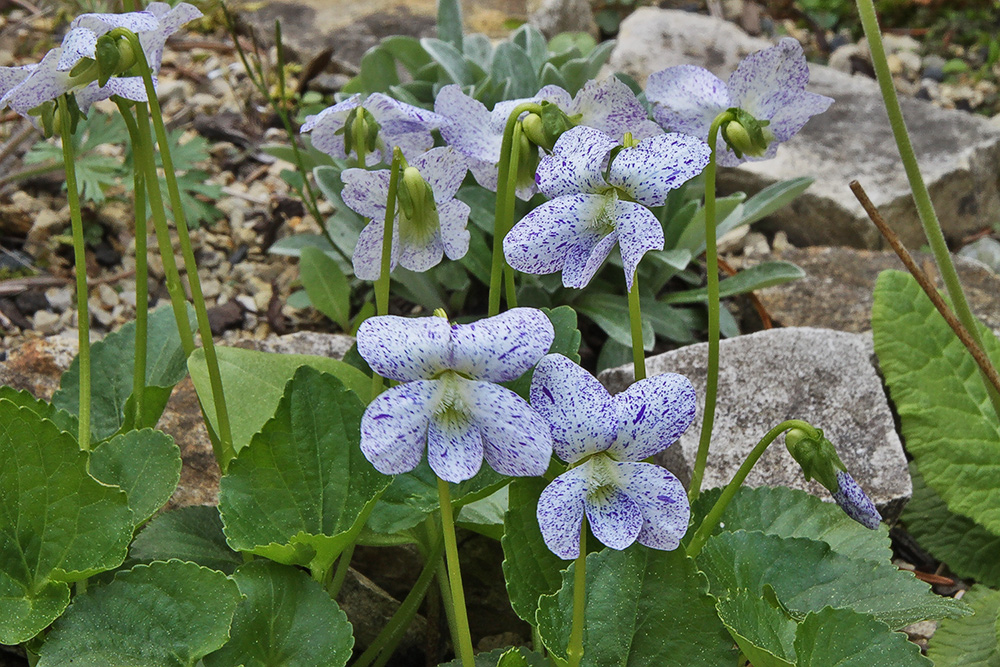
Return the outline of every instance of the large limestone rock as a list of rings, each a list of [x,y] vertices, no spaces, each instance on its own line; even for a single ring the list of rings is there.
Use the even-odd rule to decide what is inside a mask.
[[[870,332],[874,285],[879,273],[887,269],[904,270],[902,263],[892,251],[871,251],[848,248],[812,247],[808,248],[791,248],[762,257],[762,261],[782,260],[794,263],[805,271],[806,278],[755,292],[765,309],[778,325],[788,327],[817,327],[853,332]],[[956,256],[954,260],[967,297],[976,316],[995,332],[1000,332],[1000,277],[978,261]],[[913,253],[919,266],[933,269],[932,255],[926,253]],[[944,288],[938,279],[939,290]]]
[[[795,245],[844,245],[866,248],[882,248],[882,240],[847,186],[851,180],[858,179],[889,223],[898,231],[905,243],[916,248],[925,241],[875,80],[812,64],[809,90],[836,99],[830,110],[810,120],[799,134],[780,148],[775,158],[719,172],[720,191],[744,190],[751,194],[777,181],[807,175],[817,180],[806,194],[770,218],[771,227],[785,230]],[[1000,165],[1000,128],[973,114],[939,108],[920,100],[905,97],[901,102],[920,164],[947,238],[953,240],[993,224],[1000,215],[1000,189],[995,176]],[[682,12],[643,7],[623,21],[618,43],[609,64],[643,82],[651,73],[669,66],[687,63],[706,67],[725,80],[743,55],[770,45],[719,19]]]
[[[809,328],[786,328],[765,331],[722,341],[718,401],[713,437],[703,489],[727,484],[750,451],[767,431],[786,419],[802,419],[823,430],[850,471],[888,519],[896,517],[911,495],[912,488],[902,447],[874,362],[871,336]],[[703,412],[706,375],[707,344],[697,344],[647,359],[648,376],[671,371],[690,377],[700,400],[695,421],[678,442],[659,455],[657,460],[688,484],[697,450]],[[800,468],[784,447],[781,437],[766,452],[745,481],[749,486],[782,485],[811,492],[827,500],[831,495],[816,482],[805,483]],[[614,394],[633,383],[633,367],[629,365],[605,371],[599,379]]]

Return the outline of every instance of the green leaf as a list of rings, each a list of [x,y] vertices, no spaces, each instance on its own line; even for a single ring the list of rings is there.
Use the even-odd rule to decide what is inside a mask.
[[[962,577],[975,579],[984,584],[1000,588],[1000,535],[995,535],[966,517],[950,512],[940,496],[925,483],[915,464],[911,462],[909,466],[912,482],[912,497],[904,509],[901,518],[910,534],[919,544],[936,558],[947,563],[950,569]]]
[[[1000,667],[1000,599],[1000,592],[978,585],[968,590],[963,599],[975,612],[975,616],[959,619],[941,621],[929,644],[928,655],[938,667]]]
[[[539,82],[541,86],[553,85],[557,85],[563,88],[567,87],[565,79],[556,67],[550,62],[546,62],[543,66],[539,75]]]
[[[497,47],[492,58],[491,72],[494,79],[498,81],[511,81],[510,95],[514,98],[526,98],[537,93],[540,88],[534,67],[528,55],[520,46],[510,41],[503,41]]]
[[[510,37],[511,41],[522,49],[528,56],[532,64],[534,73],[540,72],[545,64],[548,56],[548,48],[544,35],[534,26],[529,23],[525,23],[514,31]]]
[[[241,566],[233,576],[243,598],[236,609],[232,624],[230,641],[219,650],[205,657],[205,667],[229,667],[241,664],[245,667],[343,667],[351,656],[354,640],[351,626],[346,615],[320,585],[300,570],[259,559]]]
[[[398,85],[400,81],[397,73],[395,60],[390,53],[376,46],[370,49],[363,55],[361,60],[359,76],[367,92],[388,92],[391,86]]]
[[[236,348],[216,346],[216,350],[233,433],[234,446],[237,451],[246,446],[274,413],[285,390],[285,386],[299,368],[305,366],[336,376],[349,389],[366,401],[371,392],[371,379],[353,366],[335,359],[310,355],[276,354]],[[203,349],[195,349],[188,362],[192,380],[199,396],[205,405],[214,405]],[[218,427],[214,410],[207,410],[213,430]]]
[[[29,409],[41,418],[50,420],[63,431],[74,436],[78,435],[78,420],[76,416],[58,408],[47,402],[36,398],[26,390],[19,391],[9,386],[0,386],[0,399],[7,400],[20,407]]]
[[[118,566],[123,562],[132,532],[132,517],[125,495],[119,488],[102,485],[87,473],[88,454],[80,450],[75,438],[27,408],[21,408],[8,400],[0,400],[0,530],[0,644],[15,644],[28,640],[46,627],[62,613],[69,601],[69,583]]]
[[[59,667],[70,664],[80,667],[193,667],[204,656],[222,646],[228,638],[229,627],[240,596],[237,585],[223,574],[194,564],[174,561],[142,565],[118,574],[112,582],[76,598],[64,616],[59,619],[43,645],[38,667]]]
[[[350,322],[350,302],[351,290],[349,282],[334,260],[321,250],[315,247],[305,247],[300,256],[300,269],[303,285],[314,307],[340,326],[342,330],[348,330]]]
[[[418,39],[405,35],[392,35],[382,40],[378,47],[387,51],[401,63],[410,73],[415,75],[419,70],[432,62],[430,56],[425,52]]]
[[[895,629],[928,618],[953,617],[968,614],[967,607],[959,602],[931,594],[928,585],[916,579],[912,573],[900,571],[890,563],[851,559],[835,552],[824,542],[802,538],[788,538],[741,530],[734,532],[724,532],[709,539],[698,559],[699,567],[708,575],[713,595],[723,597],[733,591],[748,589],[751,594],[760,594],[765,584],[770,584],[789,609],[801,615],[830,606],[845,608],[871,615]]]
[[[462,51],[466,58],[474,62],[484,70],[489,71],[493,60],[493,46],[491,41],[486,35],[479,33],[476,33],[464,36]]]
[[[744,590],[734,591],[728,598],[720,599],[716,606],[721,620],[738,645],[743,654],[750,660],[754,667],[792,667],[796,664],[794,645],[796,630],[796,623],[785,615],[781,609],[772,606],[762,597]]]
[[[436,38],[422,38],[421,44],[425,50],[438,64],[443,72],[447,77],[447,83],[456,83],[463,86],[473,85],[477,82],[469,65],[462,53],[451,44]]]
[[[568,564],[550,551],[542,538],[536,515],[537,502],[541,492],[548,483],[545,478],[517,478],[509,487],[508,509],[504,517],[504,532],[501,542],[504,553],[503,570],[508,594],[513,611],[523,620],[534,625],[540,596],[557,592],[562,584],[561,572]]]
[[[892,399],[901,421],[901,434],[926,484],[940,496],[950,511],[972,519],[993,534],[1000,535],[1000,427],[973,359],[910,275],[896,271],[884,271],[876,282],[872,320],[875,350]],[[996,366],[1000,360],[1000,343],[992,332],[980,324],[983,347]]]
[[[735,275],[724,279],[719,284],[720,298],[743,294],[805,277],[805,272],[795,265],[788,262],[776,261],[762,263],[739,272]],[[661,300],[667,304],[703,302],[707,300],[707,287],[690,290],[668,293]]]
[[[798,197],[815,181],[811,177],[799,177],[772,184],[754,195],[719,224],[718,233],[723,234],[738,226],[751,224],[769,215],[782,208]]]
[[[285,564],[308,566],[315,573],[326,573],[335,559],[360,531],[376,499],[389,484],[390,478],[377,472],[360,452],[360,424],[365,405],[335,377],[306,366],[296,371],[279,402],[276,414],[231,463],[220,483],[219,506],[229,544],[235,549],[261,555]]]
[[[503,486],[492,494],[463,506],[456,518],[456,524],[463,528],[474,531],[499,541],[503,535],[504,515],[508,506],[508,486]]]
[[[461,11],[461,5],[459,0],[439,0],[437,16],[437,33],[439,38],[461,52],[463,45],[463,25]]]
[[[574,304],[578,313],[585,315],[589,318],[614,340],[631,349],[632,345],[630,317],[626,296],[595,292],[586,292]],[[647,318],[643,318],[642,325],[643,350],[650,351],[654,348],[655,341],[655,335],[652,324]]]
[[[826,502],[809,493],[784,487],[744,487],[739,489],[721,517],[722,527],[717,527],[713,534],[740,530],[761,532],[780,537],[801,537],[824,542],[835,552],[851,558],[887,563],[892,556],[887,528],[883,525],[877,530],[869,530],[851,519],[835,504]],[[692,505],[692,526],[698,526],[721,495],[722,488],[704,491]],[[688,533],[686,543],[693,534],[693,530]]]
[[[579,57],[590,52],[596,47],[597,43],[595,39],[589,34],[585,32],[563,32],[552,37],[549,41],[548,46],[548,50],[555,54],[560,54],[569,52],[574,54],[572,57]]]
[[[904,633],[889,631],[886,625],[866,615],[849,610],[827,607],[818,612],[808,614],[803,622],[799,625],[794,644],[799,667],[871,667],[875,665],[891,665],[895,667],[930,667],[932,663],[921,655],[919,646],[909,641]]]
[[[656,665],[660,667],[717,667],[736,663],[732,641],[718,618],[705,577],[681,550],[670,552],[655,550],[636,544],[623,551],[607,550],[589,554],[586,560],[586,599],[583,667],[604,667],[608,665]],[[537,616],[538,626],[545,646],[556,656],[564,659],[572,623],[574,565],[563,572],[563,584],[557,594],[541,597]]]
[[[119,487],[127,494],[129,507],[132,511],[134,524],[139,525],[151,516],[169,500],[179,481],[182,463],[180,451],[173,438],[162,432],[149,429],[142,429],[117,436],[99,445],[91,454],[89,470],[92,476],[103,483]]]
[[[691,213],[682,209],[675,218],[670,221],[665,231],[665,249],[680,249],[689,250],[693,256],[697,256],[704,252],[706,247],[705,230],[705,209],[696,202],[692,202],[687,205],[691,207]],[[746,197],[744,192],[716,199],[717,235],[719,224],[728,218],[742,203]]]
[[[172,389],[186,374],[185,357],[173,312],[169,306],[164,306],[151,313],[148,320],[145,408],[140,424],[134,422],[134,410],[126,410],[133,388],[133,373],[135,350],[135,322],[126,323],[118,331],[110,333],[101,341],[92,344],[90,349],[92,386],[91,405],[91,435],[96,442],[128,430],[154,427],[162,414]],[[74,415],[79,415],[79,358],[76,357],[62,377],[60,387],[53,396],[53,405]],[[189,326],[194,326],[194,310],[188,305]]]
[[[164,561],[174,559],[193,562],[208,568],[230,574],[245,562],[241,554],[231,549],[226,542],[222,521],[217,508],[213,506],[190,506],[168,511],[153,518],[134,539],[129,557],[141,562]]]
[[[501,648],[486,652],[477,653],[474,657],[474,667],[520,667],[524,664],[528,667],[550,667],[550,664],[543,655],[522,647],[516,648]],[[464,667],[460,657],[446,663],[442,663],[439,667]]]

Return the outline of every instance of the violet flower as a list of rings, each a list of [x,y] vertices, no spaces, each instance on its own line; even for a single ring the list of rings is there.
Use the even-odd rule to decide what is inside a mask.
[[[530,392],[531,406],[550,423],[554,452],[571,466],[544,489],[538,501],[537,516],[544,542],[559,558],[572,559],[579,555],[581,524],[585,513],[594,535],[606,546],[621,550],[635,542],[664,551],[677,548],[689,525],[690,508],[684,487],[674,475],[658,465],[641,462],[675,442],[694,420],[696,405],[694,389],[688,379],[678,374],[662,374],[636,382],[623,392],[613,396],[590,374],[562,355],[547,354],[535,368]]]
[[[433,192],[433,202],[428,202],[423,211],[408,215],[398,196],[390,261],[390,270],[399,265],[420,273],[438,264],[444,254],[453,260],[462,258],[469,249],[470,234],[466,228],[470,207],[454,197],[467,171],[467,159],[449,147],[438,147],[426,152],[409,162],[409,168],[416,170]],[[361,232],[352,258],[356,277],[365,280],[377,280],[381,274],[382,250],[387,199],[391,172],[387,169],[375,171],[353,168],[342,172],[344,187],[341,195],[345,204],[359,214],[371,220]],[[404,178],[400,178],[398,188],[406,187]]]
[[[648,118],[646,110],[629,87],[617,77],[611,76],[600,81],[590,80],[574,97],[557,85],[544,86],[538,93],[537,98],[556,104],[575,124],[591,127],[600,130],[616,141],[620,141],[626,132],[630,132],[638,141],[664,132],[658,124]]]
[[[662,134],[643,140],[637,146],[619,151],[605,172],[609,155],[619,144],[597,129],[581,126],[565,132],[556,143],[552,154],[543,158],[538,168],[536,180],[541,191],[553,199],[533,210],[515,225],[502,242],[508,265],[519,271],[535,274],[546,274],[561,271],[565,287],[583,288],[588,284],[616,243],[620,244],[627,288],[631,289],[636,267],[646,251],[663,249],[664,237],[661,223],[647,207],[662,205],[670,191],[701,172],[708,163],[710,148],[702,141],[679,133]]]
[[[504,131],[510,115],[519,104],[540,101],[534,98],[519,99],[498,102],[491,112],[479,101],[466,95],[456,83],[442,87],[435,100],[435,111],[449,120],[449,124],[441,128],[441,134],[447,143],[470,158],[470,169],[476,180],[482,187],[495,192],[497,188],[498,171]],[[516,183],[516,196],[523,200],[529,199],[536,191],[535,182],[528,181]]]
[[[882,517],[871,500],[848,472],[838,470],[837,475],[838,489],[832,492],[833,499],[849,517],[867,528],[874,530],[878,528]]]
[[[357,155],[354,142],[365,142],[368,147],[365,160],[366,166],[375,166],[381,161],[391,164],[393,148],[398,146],[408,158],[427,151],[435,143],[430,131],[447,126],[448,120],[436,113],[401,102],[381,93],[372,93],[363,102],[360,94],[356,94],[314,115],[308,116],[301,127],[301,132],[311,132],[313,146],[335,158],[344,159],[350,153]]]
[[[810,74],[800,43],[791,38],[783,38],[776,46],[753,53],[743,60],[725,83],[704,68],[688,65],[671,67],[651,75],[648,80],[646,94],[653,107],[654,118],[664,128],[707,140],[711,124],[719,114],[729,109],[742,109],[763,126],[765,146],[759,148],[759,154],[745,153],[739,158],[721,133],[717,148],[718,165],[735,166],[746,160],[768,159],[775,155],[779,143],[786,141],[799,131],[811,117],[827,110],[833,99],[804,91]]]
[[[519,308],[467,325],[450,324],[444,317],[407,318],[388,316],[368,318],[357,332],[358,351],[377,374],[402,383],[377,396],[364,412],[361,425],[361,450],[375,468],[384,474],[399,474],[415,469],[427,449],[429,465],[441,479],[456,483],[476,475],[484,458],[501,475],[534,476],[544,473],[550,462],[552,447],[549,426],[519,395],[495,383],[517,379],[547,352],[554,339],[554,329],[543,312],[529,308]]]

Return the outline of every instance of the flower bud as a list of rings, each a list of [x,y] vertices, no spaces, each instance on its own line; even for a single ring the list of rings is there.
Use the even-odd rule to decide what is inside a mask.
[[[727,110],[736,117],[722,124],[721,129],[723,138],[739,159],[745,155],[754,157],[760,157],[764,155],[768,147],[775,137],[766,127],[770,121],[759,121],[744,110],[735,108]]]
[[[818,428],[815,434],[810,434],[803,429],[793,428],[786,433],[785,444],[789,452],[801,467],[806,480],[815,479],[832,493],[836,492],[839,488],[837,473],[846,469],[832,444],[822,434]]]

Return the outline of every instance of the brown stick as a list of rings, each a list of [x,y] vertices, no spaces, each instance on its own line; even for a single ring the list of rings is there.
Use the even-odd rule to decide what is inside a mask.
[[[859,182],[855,180],[848,185],[865,210],[869,217],[889,243],[897,255],[959,339],[971,354],[983,374],[998,392],[1000,392],[1000,378],[985,353],[975,342],[953,313],[926,274],[919,268],[894,231],[889,228]]]
[[[773,322],[766,309],[755,293],[751,291],[746,294],[761,320],[763,329],[773,329]],[[736,275],[737,271],[720,257],[717,261],[721,269],[730,276]]]

